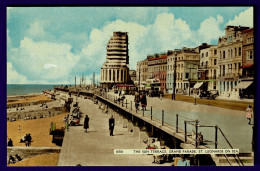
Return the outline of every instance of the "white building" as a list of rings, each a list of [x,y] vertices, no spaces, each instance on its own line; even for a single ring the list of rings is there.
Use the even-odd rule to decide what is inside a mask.
[[[103,65],[101,69],[101,76],[100,83],[103,88],[107,87],[111,88],[114,84],[123,84],[128,83],[130,79],[129,76],[129,66],[128,45],[128,36],[127,32],[114,32],[112,37],[110,39],[107,44],[107,52],[106,61]]]
[[[206,85],[207,83],[208,90],[216,90],[218,89],[217,80],[216,81],[218,70],[219,70],[218,61],[218,49],[217,51],[218,46],[216,45],[211,45],[210,47],[203,49],[200,52],[200,59],[199,76],[199,80],[203,80]]]

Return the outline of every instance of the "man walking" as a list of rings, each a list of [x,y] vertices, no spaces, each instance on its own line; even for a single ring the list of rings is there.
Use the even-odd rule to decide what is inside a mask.
[[[84,126],[85,131],[87,134],[87,130],[89,127],[89,119],[88,115],[85,115]]]
[[[113,116],[112,114],[110,119],[109,117],[109,124],[110,136],[114,136],[113,133],[115,122],[115,118],[114,120]]]

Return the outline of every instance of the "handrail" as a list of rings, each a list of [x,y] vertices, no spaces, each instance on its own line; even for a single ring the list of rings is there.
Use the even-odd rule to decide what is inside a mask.
[[[224,152],[224,155],[226,159],[230,165],[231,167],[232,165],[226,154]],[[219,144],[219,145],[221,148],[223,147]]]
[[[232,145],[230,143],[220,128],[219,129],[220,131],[223,136],[231,148],[233,149]],[[238,155],[236,153],[235,155],[239,160],[242,165],[243,167],[244,165],[242,161]],[[239,163],[235,157],[236,162],[239,164]]]

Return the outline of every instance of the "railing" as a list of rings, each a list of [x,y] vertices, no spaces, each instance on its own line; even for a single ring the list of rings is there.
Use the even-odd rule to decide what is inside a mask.
[[[242,77],[240,73],[228,73],[224,74],[218,74],[218,77],[222,77],[231,78],[241,78]]]
[[[198,120],[192,121],[186,121],[185,119],[184,123],[184,127],[185,133],[184,131],[185,137],[185,143],[187,143],[187,136],[191,136],[188,134],[187,133],[187,124],[189,124],[195,126],[195,147],[198,148],[198,127],[202,127],[215,128],[215,141],[204,141],[204,139],[202,143],[205,142],[214,142],[215,146],[215,149],[217,149],[219,144],[218,139],[218,129],[219,131],[226,141],[228,145],[229,145],[232,150],[233,148],[231,144],[227,138],[224,134],[222,130],[217,126],[218,125],[214,126],[198,125],[199,121]],[[238,155],[236,154],[234,154],[234,157],[237,164],[240,165],[240,163],[243,167],[244,165],[242,161]],[[225,154],[225,157],[229,164],[231,165],[231,164],[227,156]],[[195,122],[195,124],[192,123]]]

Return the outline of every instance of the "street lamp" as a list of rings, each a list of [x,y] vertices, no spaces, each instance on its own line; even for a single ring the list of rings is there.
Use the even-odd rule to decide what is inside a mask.
[[[174,62],[174,76],[173,85],[173,89],[172,100],[175,100],[175,95],[176,81],[176,66],[177,68],[176,64],[177,56],[177,52],[175,52],[174,55],[175,55]]]
[[[139,92],[138,90],[139,93],[139,97],[140,95],[140,64],[139,67]]]

